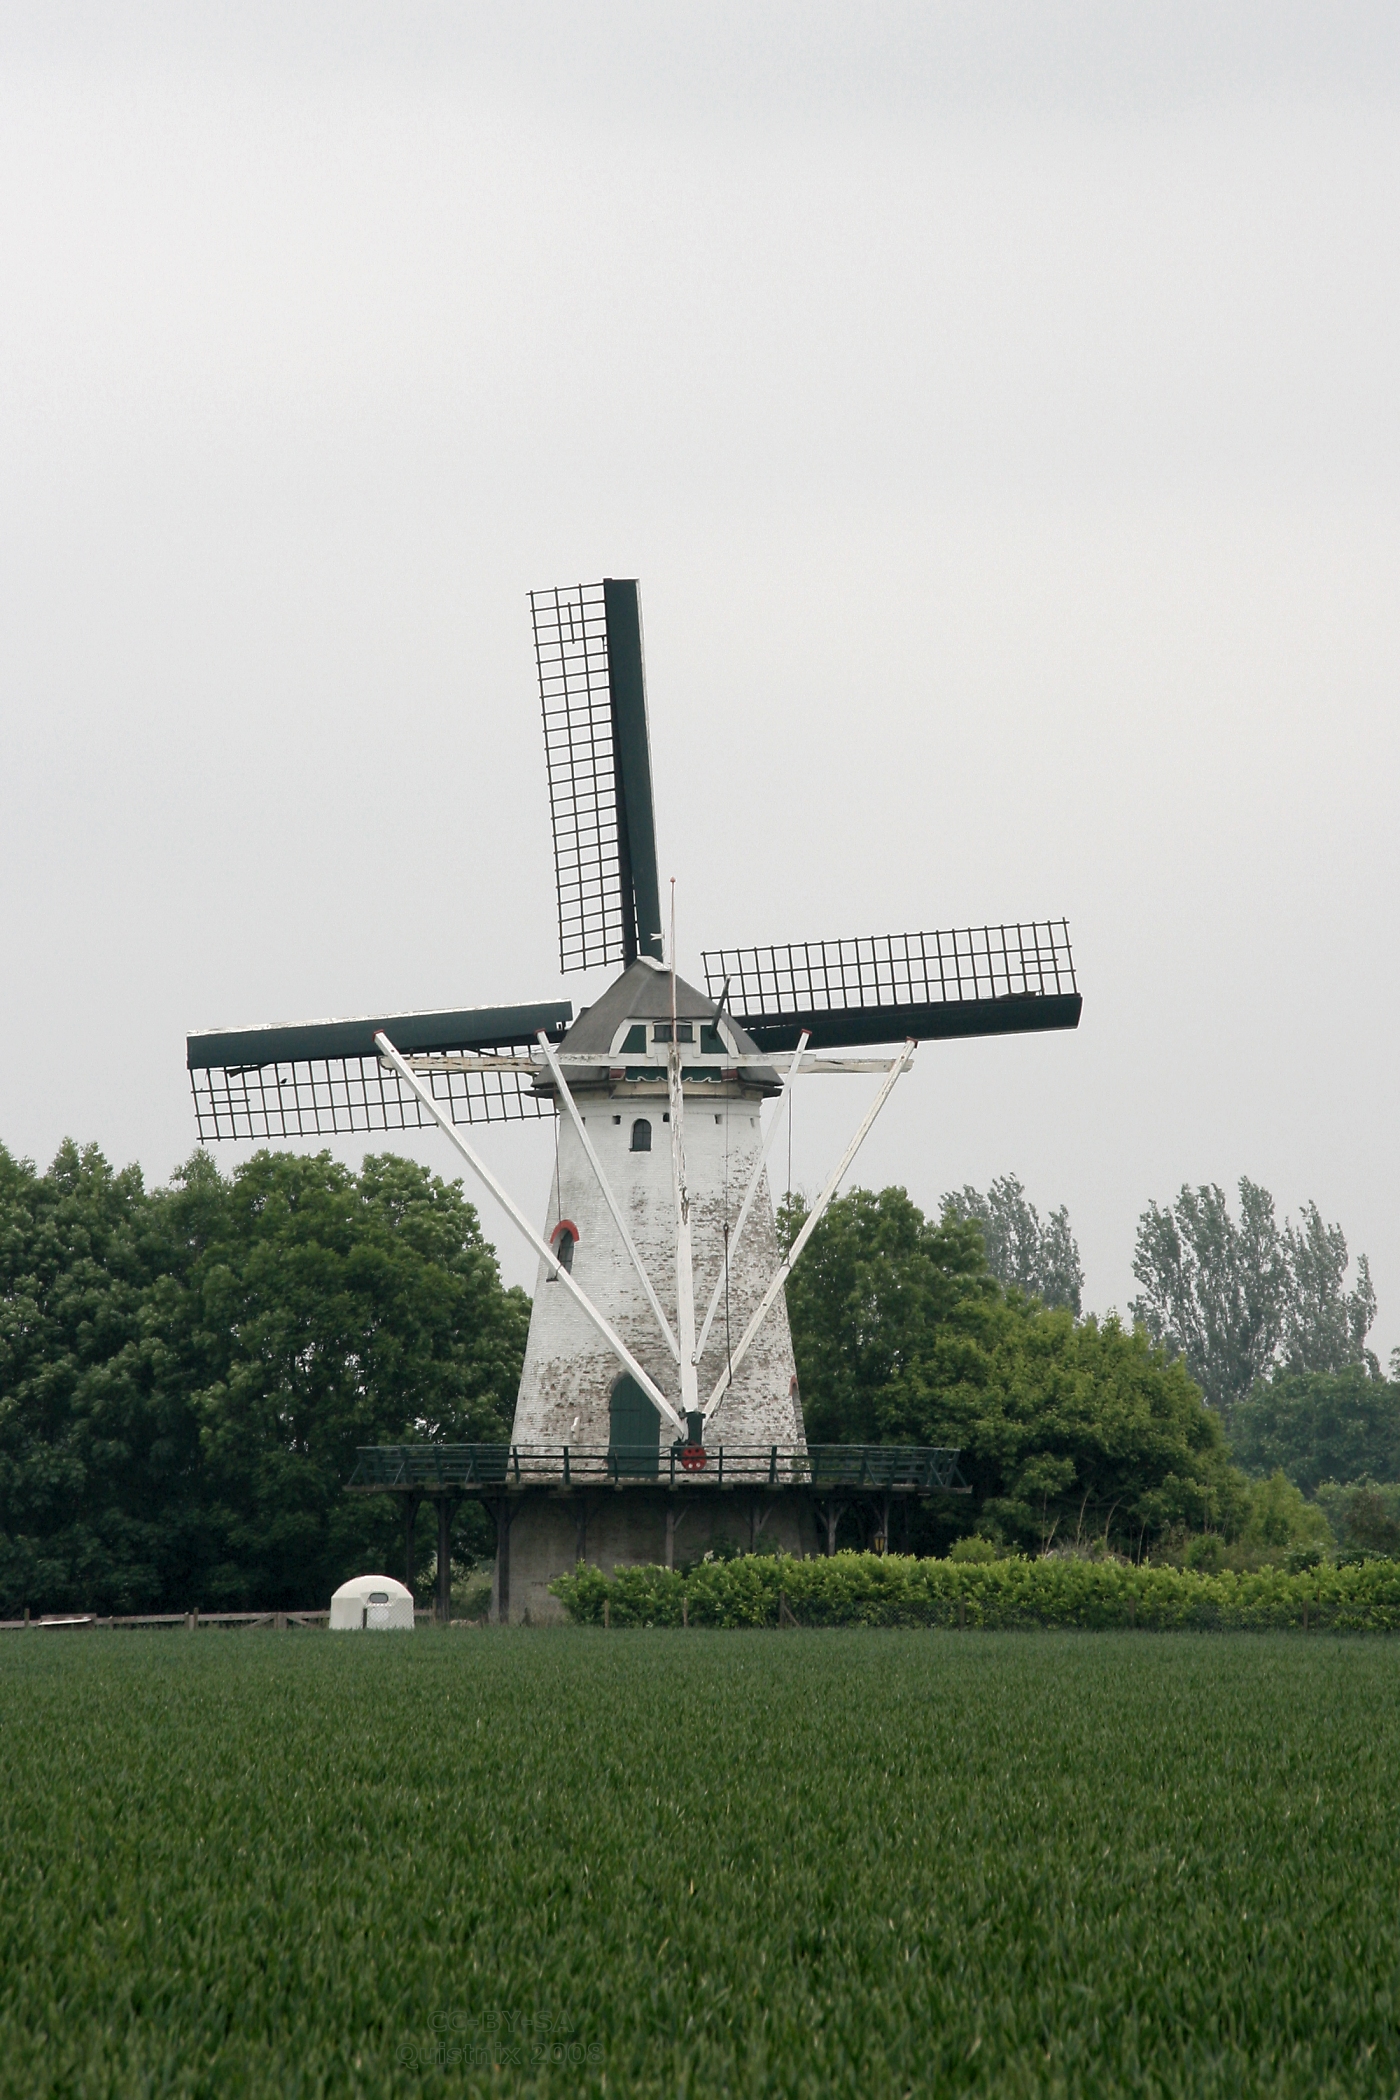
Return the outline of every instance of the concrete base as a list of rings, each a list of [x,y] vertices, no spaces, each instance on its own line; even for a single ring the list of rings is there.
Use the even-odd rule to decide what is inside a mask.
[[[563,1492],[546,1490],[509,1499],[509,1533],[498,1550],[493,1588],[493,1617],[499,1622],[535,1624],[563,1623],[566,1615],[547,1585],[583,1560],[611,1574],[617,1566],[647,1565],[682,1566],[725,1544],[751,1552],[764,1540],[794,1555],[812,1556],[823,1550],[816,1517],[804,1490],[671,1490],[630,1485]]]

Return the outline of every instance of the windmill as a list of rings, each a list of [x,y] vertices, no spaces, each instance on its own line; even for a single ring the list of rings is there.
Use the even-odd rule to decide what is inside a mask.
[[[451,1506],[464,1493],[487,1497],[497,1515],[497,1615],[550,1616],[549,1580],[579,1559],[674,1561],[677,1525],[690,1521],[687,1549],[730,1535],[736,1506],[750,1528],[799,1551],[814,1543],[820,1515],[830,1551],[843,1508],[865,1499],[878,1536],[888,1536],[890,1498],[959,1489],[955,1452],[808,1446],[782,1285],[921,1040],[1077,1027],[1081,1004],[1064,920],[705,951],[705,992],[678,976],[663,935],[638,584],[611,578],[599,584],[531,593],[553,839],[561,973],[622,966],[605,993],[576,1017],[567,999],[503,1008],[434,1011],[191,1034],[186,1048],[201,1139],[312,1137],[438,1127],[536,1252],[539,1272],[510,1445],[489,1447],[395,1446],[362,1451],[352,1488],[404,1497],[411,1582],[414,1515],[422,1498],[437,1503],[443,1614]],[[875,1094],[789,1249],[780,1250],[765,1165],[802,1074],[871,1073]],[[545,1226],[538,1231],[465,1134],[476,1123],[552,1116],[557,1153]]]

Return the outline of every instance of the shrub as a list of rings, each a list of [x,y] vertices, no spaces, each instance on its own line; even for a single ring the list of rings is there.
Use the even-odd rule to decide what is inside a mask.
[[[1004,1557],[993,1541],[979,1534],[974,1533],[956,1540],[950,1549],[949,1558],[959,1563],[989,1563]]]
[[[841,1553],[829,1558],[755,1557],[701,1564],[686,1572],[653,1566],[618,1568],[611,1578],[585,1563],[550,1586],[575,1623],[602,1625],[606,1603],[610,1624],[709,1627],[778,1626],[785,1607],[800,1626],[1107,1627],[1229,1629],[1297,1628],[1384,1632],[1400,1630],[1400,1562],[1372,1558],[1355,1565],[1219,1573],[1084,1559],[921,1560],[910,1557]]]

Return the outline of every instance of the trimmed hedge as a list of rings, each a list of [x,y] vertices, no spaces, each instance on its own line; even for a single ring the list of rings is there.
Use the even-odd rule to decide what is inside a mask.
[[[606,1605],[611,1626],[775,1627],[786,1610],[800,1626],[1058,1627],[1166,1629],[1325,1629],[1376,1632],[1400,1631],[1400,1560],[1290,1573],[1279,1569],[1210,1575],[1187,1570],[1062,1559],[1011,1559],[985,1563],[843,1553],[822,1559],[752,1556],[672,1572],[658,1566],[619,1567],[611,1578],[584,1563],[549,1586],[575,1623],[602,1624]]]

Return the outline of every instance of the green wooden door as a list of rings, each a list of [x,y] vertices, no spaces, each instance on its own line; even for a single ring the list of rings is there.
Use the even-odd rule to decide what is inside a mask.
[[[632,1477],[656,1478],[658,1473],[660,1417],[653,1403],[630,1374],[623,1374],[613,1387],[610,1400],[610,1428],[609,1453],[618,1461],[618,1471]]]

